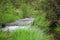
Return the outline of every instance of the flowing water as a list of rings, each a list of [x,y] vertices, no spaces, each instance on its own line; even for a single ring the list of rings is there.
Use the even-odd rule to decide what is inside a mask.
[[[30,28],[32,23],[34,19],[35,18],[24,18],[26,19],[22,19],[16,20],[16,21],[11,23],[7,23],[5,28],[2,28],[3,31],[7,31],[8,30],[12,31],[17,29],[21,29]]]

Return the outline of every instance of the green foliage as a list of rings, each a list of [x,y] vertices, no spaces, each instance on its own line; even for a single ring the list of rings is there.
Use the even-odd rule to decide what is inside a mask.
[[[60,19],[59,19],[56,24],[57,24],[57,27],[60,27]]]
[[[3,32],[0,31],[0,40],[7,40],[9,37],[9,31]]]
[[[33,28],[29,29],[19,29],[12,32],[12,33],[8,31],[2,32],[0,30],[0,40],[51,40],[51,36],[49,35],[44,34],[43,31],[36,29],[31,29]]]
[[[1,18],[0,21],[1,23],[4,23],[4,24],[8,22],[12,22],[12,21],[15,21],[16,19],[25,18],[25,17],[30,17],[31,15],[35,15],[39,13],[39,11],[34,10],[35,9],[35,6],[38,6],[34,4],[36,0],[34,0],[33,1],[31,0],[31,1],[28,1],[28,0],[16,0],[14,1],[14,0],[6,0],[6,1],[4,1],[2,0],[0,1],[2,3],[0,4],[0,17]],[[33,8],[34,7],[34,8]],[[2,17],[2,18],[1,17]]]
[[[32,14],[31,10],[32,12],[32,8],[30,4],[28,4],[26,3],[30,1],[26,0],[22,1],[24,0],[14,0],[16,1],[12,0],[7,0],[5,1],[1,0],[0,3],[1,1],[0,6],[0,22],[4,24],[8,22],[11,22],[16,20],[19,19],[27,17],[30,17]]]
[[[12,2],[9,0],[4,1],[2,0],[0,6],[0,15],[1,13],[0,18],[0,24],[6,24],[4,23],[15,21],[15,20],[23,18],[23,14],[21,10],[19,8],[17,11],[17,8],[16,10],[14,6],[13,8]]]
[[[23,12],[23,18],[30,17],[31,15],[31,8],[30,10],[31,7],[25,3],[26,4],[23,4],[22,3],[21,8]]]
[[[55,28],[54,32],[56,33],[54,34],[60,35],[60,20],[58,20],[57,24],[57,28]]]
[[[60,38],[60,27],[58,27],[54,30],[54,34],[55,38],[56,39],[60,40],[59,36]]]
[[[60,22],[59,17],[60,19],[59,15],[60,11],[59,12],[60,9],[59,0],[0,0],[0,25],[5,24],[5,23],[14,21],[18,19],[29,17],[34,16],[35,18],[32,25],[35,27],[37,27],[41,29],[45,29],[43,30],[48,31],[49,29],[49,27],[51,23],[51,21],[58,21],[57,22],[56,25],[57,23],[57,28],[55,29],[55,33],[60,35],[60,31],[59,33],[60,29],[59,26],[60,28]],[[11,40],[50,40],[50,36],[45,35],[41,32],[37,30],[32,30],[28,29],[30,30],[17,30],[12,33],[10,39],[8,33],[4,32],[1,32],[0,35],[0,40],[8,40],[6,39]],[[53,5],[52,6],[52,4],[53,4]],[[59,20],[57,20],[57,19],[58,19]]]
[[[35,29],[31,30],[33,29],[19,29],[21,30],[17,30],[13,32],[11,36],[8,40],[50,40],[50,37],[43,34],[44,33],[40,31]]]
[[[59,19],[60,19],[60,12],[56,10],[60,10],[59,8],[60,6],[59,6],[59,2],[57,2],[58,0],[56,1],[56,0],[38,0],[38,1],[36,1],[36,4],[34,5],[35,6],[35,10],[37,10],[40,11],[40,13],[37,13],[38,14],[35,18],[34,22],[33,22],[33,25],[35,25],[37,27],[42,29],[47,29],[47,30],[50,30],[51,28],[52,27],[54,28],[58,26],[60,27]],[[56,24],[57,26],[53,27],[53,25],[55,25]],[[54,23],[55,21],[56,23]],[[41,12],[42,9],[42,12]],[[52,26],[51,26],[52,23]],[[53,31],[53,28],[52,31]],[[37,4],[37,5],[36,5]],[[40,14],[40,15],[39,14]],[[53,23],[54,23],[54,24]]]
[[[46,18],[47,14],[45,12],[41,11],[40,10],[40,15],[37,16],[33,22],[33,24],[31,25],[38,27],[38,28],[48,30],[49,29],[48,25],[49,27],[50,21],[46,20]]]

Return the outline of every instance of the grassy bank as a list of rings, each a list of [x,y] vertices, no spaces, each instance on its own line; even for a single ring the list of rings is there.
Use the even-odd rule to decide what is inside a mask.
[[[14,31],[9,35],[9,34],[5,32],[6,33],[1,33],[0,36],[0,40],[51,40],[50,36],[46,35],[41,31],[36,29],[22,29]]]

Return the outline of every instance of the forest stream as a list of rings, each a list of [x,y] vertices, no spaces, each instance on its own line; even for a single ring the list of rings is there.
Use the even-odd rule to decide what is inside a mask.
[[[15,21],[11,23],[7,23],[6,25],[7,26],[1,29],[4,31],[10,30],[10,31],[18,29],[30,28],[32,23],[34,19],[35,18],[26,18],[24,19],[20,19]]]

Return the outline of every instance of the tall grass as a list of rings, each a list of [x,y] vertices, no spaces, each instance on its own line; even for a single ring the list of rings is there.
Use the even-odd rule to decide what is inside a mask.
[[[44,32],[38,29],[34,29],[33,28],[29,29],[20,29],[13,31],[12,32],[12,33],[8,31],[4,32],[1,32],[0,30],[0,40],[52,40],[50,35],[44,34]]]
[[[0,40],[9,40],[7,39],[11,36],[9,36],[9,31],[3,32],[0,30]]]
[[[13,32],[12,33],[9,39],[7,40],[50,40],[50,36],[44,35],[43,32],[40,31],[35,29],[36,30],[32,29],[19,29],[21,30],[17,30]]]
[[[49,29],[49,27],[48,27],[50,23],[51,22],[47,20],[46,17],[47,16],[46,12],[42,11],[41,10],[39,14],[41,15],[37,15],[37,16],[34,20],[32,25],[35,27],[42,29],[46,31],[50,30]]]

